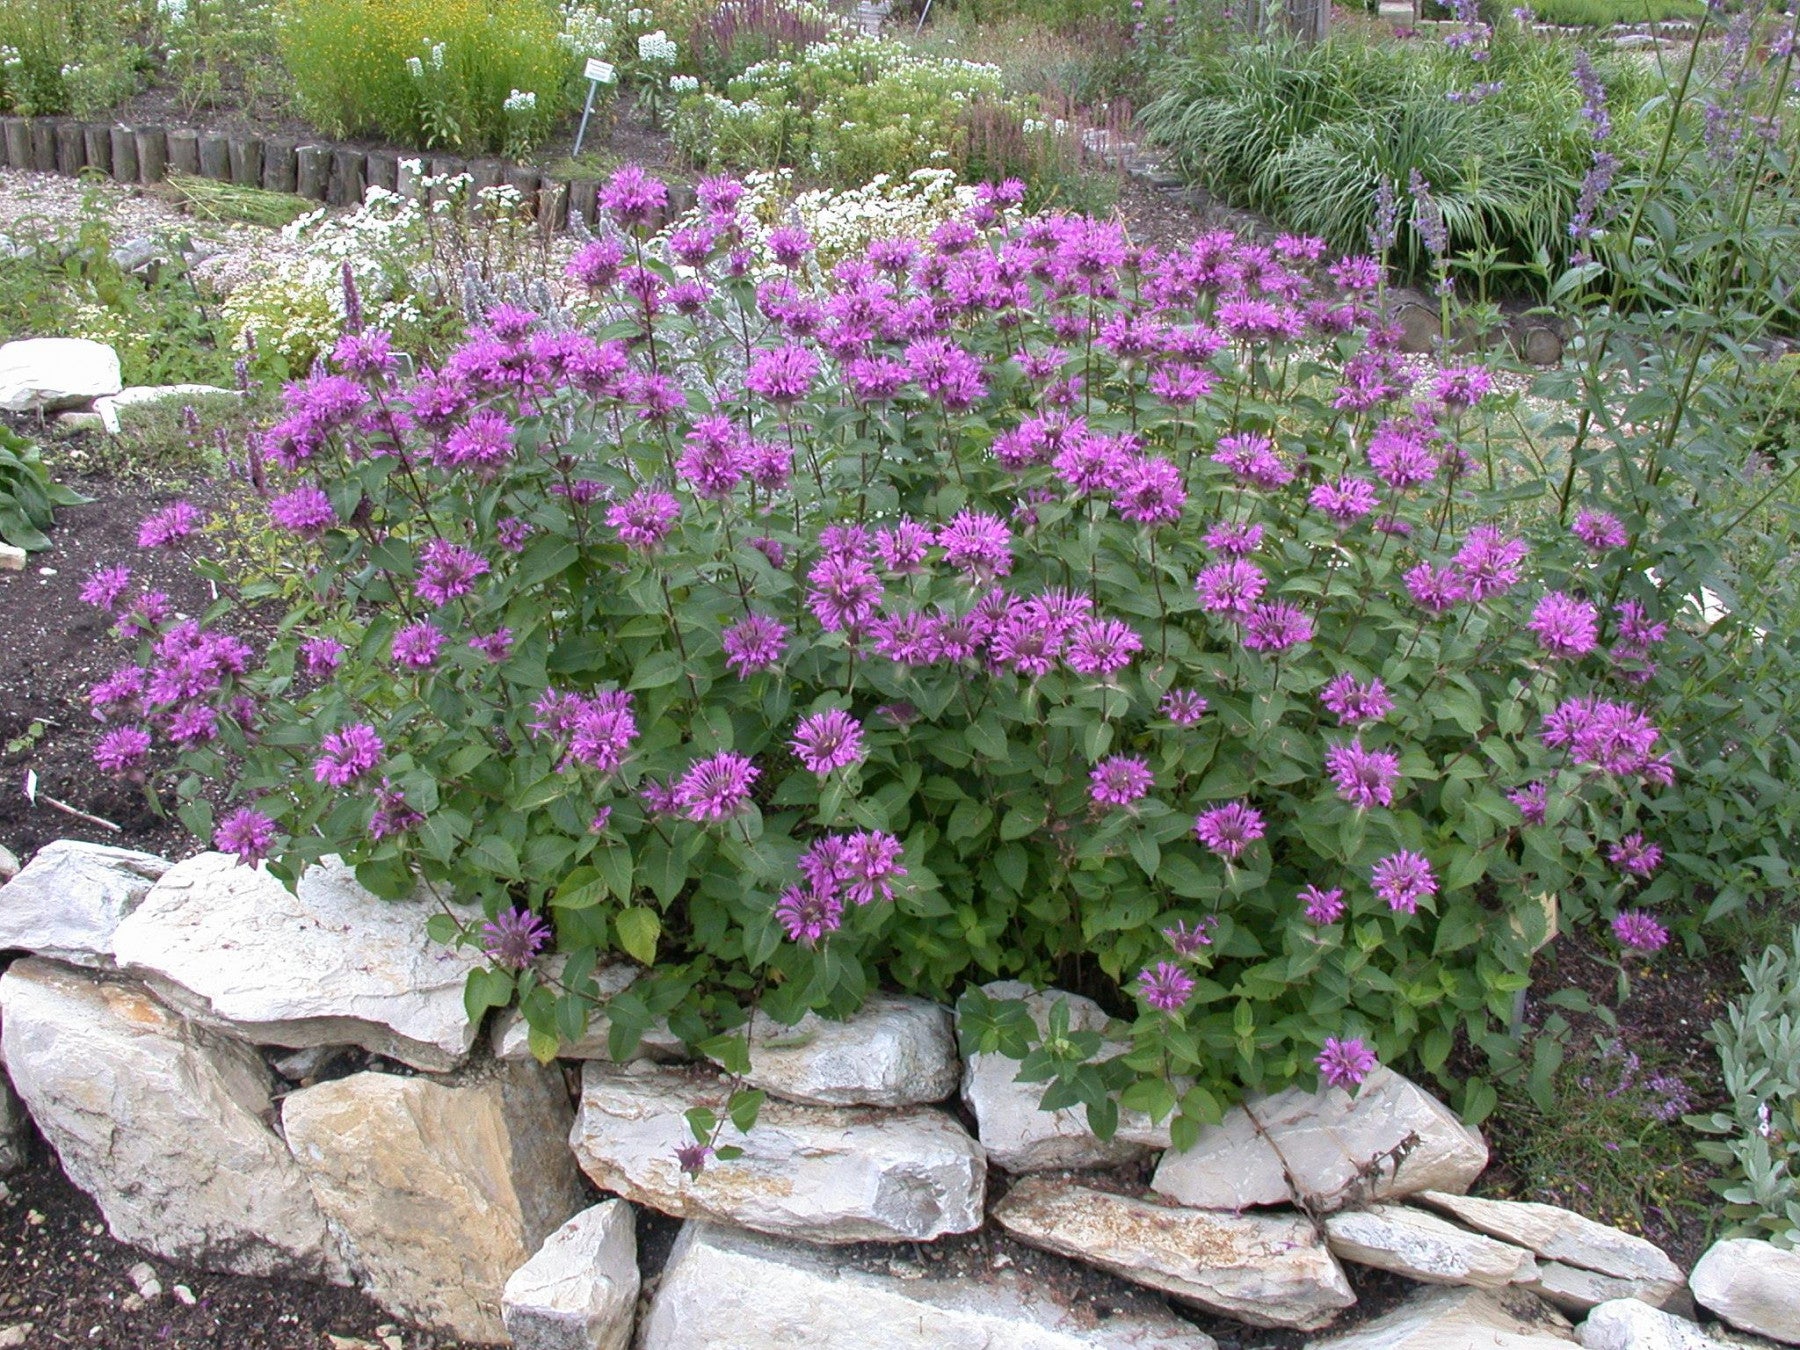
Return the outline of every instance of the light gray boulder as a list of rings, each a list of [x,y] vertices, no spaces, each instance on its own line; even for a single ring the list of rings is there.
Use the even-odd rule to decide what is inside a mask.
[[[716,1225],[688,1223],[677,1241],[641,1329],[638,1350],[904,1350],[1218,1350],[1212,1338],[1147,1300],[1117,1299],[1114,1314],[1103,1320],[1061,1301],[1053,1286],[1004,1271],[985,1279],[903,1279],[858,1268],[829,1250],[777,1240]]]
[[[141,901],[171,864],[151,854],[72,840],[57,840],[46,845],[0,889],[0,950],[17,949],[71,964],[96,968],[112,966],[112,941],[118,925]]]
[[[1479,1133],[1463,1124],[1448,1107],[1404,1077],[1382,1066],[1369,1075],[1354,1094],[1337,1087],[1311,1092],[1294,1087],[1232,1108],[1219,1124],[1204,1128],[1192,1150],[1165,1152],[1152,1181],[1153,1189],[1183,1204],[1201,1208],[1232,1209],[1288,1203],[1300,1198],[1290,1192],[1288,1177],[1317,1209],[1334,1209],[1352,1201],[1399,1198],[1427,1190],[1464,1192],[1485,1167],[1489,1153]]]
[[[0,344],[0,410],[13,413],[51,411],[78,406],[100,397],[118,393],[122,386],[119,360],[115,351],[106,344],[86,339],[66,338],[29,338]]]
[[[1567,1350],[1574,1340],[1567,1321],[1534,1297],[1516,1290],[1483,1290],[1471,1288],[1426,1287],[1392,1312],[1343,1334],[1309,1342],[1306,1350]]]
[[[1618,1277],[1561,1262],[1538,1259],[1535,1278],[1520,1281],[1521,1287],[1540,1296],[1568,1313],[1580,1314],[1603,1303],[1625,1298],[1632,1298],[1660,1308],[1674,1301],[1684,1291],[1683,1281]]]
[[[270,1125],[272,1078],[252,1049],[191,1027],[133,983],[105,979],[68,967],[29,957],[12,965],[0,979],[0,1036],[11,1081],[72,1181],[96,1200],[114,1237],[171,1259],[209,1269],[245,1274],[346,1280],[345,1268],[305,1178]]]
[[[697,1177],[683,1172],[676,1151],[692,1142],[684,1113],[703,1106],[723,1118],[729,1093],[712,1071],[641,1063],[615,1067],[592,1060],[584,1064],[580,1112],[569,1140],[581,1167],[599,1188],[675,1216],[721,1220],[773,1234],[824,1243],[893,1240],[927,1241],[948,1233],[972,1231],[982,1225],[986,1165],[980,1147],[951,1116],[924,1106],[894,1110],[806,1106],[769,1099],[748,1135],[726,1124],[718,1143],[744,1150],[739,1158],[710,1160]]]
[[[459,1082],[365,1072],[300,1090],[285,1099],[281,1116],[289,1147],[364,1288],[391,1313],[470,1341],[503,1345],[507,1338],[501,1306],[505,1283],[582,1204],[578,1173],[563,1143],[572,1113],[559,1069],[516,1064],[499,1065]]]
[[[464,1007],[463,990],[468,972],[482,962],[478,953],[446,949],[427,938],[421,904],[384,901],[359,886],[351,869],[334,858],[307,871],[293,892],[262,868],[242,866],[231,854],[201,854],[171,867],[113,934],[113,954],[120,967],[145,979],[158,994],[192,1018],[257,1044],[297,1048],[350,1043],[432,1073],[453,1069],[470,1050],[478,1028]]]
[[[625,1350],[633,1331],[640,1285],[634,1212],[626,1202],[614,1199],[584,1210],[551,1234],[534,1256],[508,1278],[502,1293],[502,1316],[514,1350]]]
[[[784,1099],[804,1104],[900,1107],[942,1101],[957,1089],[960,1069],[950,1011],[940,1005],[908,996],[875,994],[854,1015],[843,1021],[830,1021],[810,1012],[792,1026],[785,1026],[758,1012],[751,1021],[747,1082]]]
[[[994,1219],[1019,1240],[1098,1267],[1127,1280],[1166,1292],[1190,1304],[1258,1326],[1314,1330],[1327,1324],[1356,1301],[1342,1271],[1310,1222],[1298,1215],[1239,1215],[1166,1206],[1098,1190],[1063,1178],[1034,1176],[1021,1179],[994,1209]]]
[[[1587,1350],[1741,1350],[1743,1342],[1735,1338],[1728,1342],[1710,1335],[1695,1323],[1632,1298],[1625,1298],[1596,1305],[1576,1329],[1576,1340]]]
[[[1768,1242],[1754,1239],[1726,1239],[1711,1246],[1694,1268],[1689,1282],[1694,1298],[1700,1305],[1738,1329],[1792,1344],[1800,1344],[1800,1252],[1779,1248]]]
[[[1543,1260],[1625,1281],[1636,1281],[1646,1289],[1666,1286],[1670,1296],[1684,1284],[1682,1270],[1654,1243],[1559,1207],[1533,1202],[1509,1201],[1429,1191],[1418,1196],[1421,1201],[1482,1232],[1531,1250]],[[1632,1290],[1614,1297],[1643,1297]]]
[[[1340,1259],[1397,1273],[1422,1282],[1496,1288],[1537,1277],[1537,1264],[1529,1250],[1470,1231],[1427,1212],[1402,1205],[1378,1204],[1362,1210],[1343,1210],[1325,1218],[1328,1246]]]

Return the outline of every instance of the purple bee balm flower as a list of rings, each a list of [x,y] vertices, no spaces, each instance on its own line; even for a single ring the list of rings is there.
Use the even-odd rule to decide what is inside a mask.
[[[1245,624],[1244,646],[1250,650],[1279,652],[1312,640],[1314,630],[1310,617],[1296,606],[1279,602],[1256,604]]]
[[[1570,532],[1591,551],[1597,554],[1623,547],[1628,543],[1629,537],[1624,525],[1611,514],[1597,510],[1585,509],[1578,512]]]
[[[1222,521],[1207,531],[1202,541],[1208,550],[1230,558],[1247,557],[1259,547],[1265,530],[1260,524],[1236,524]]]
[[[342,788],[372,770],[386,747],[371,725],[356,722],[336,732],[328,733],[321,742],[321,754],[314,764],[315,781],[323,785]]]
[[[1102,759],[1093,766],[1090,772],[1090,798],[1099,805],[1127,807],[1142,799],[1154,784],[1154,777],[1144,759],[1140,757],[1115,755]]]
[[[667,187],[660,181],[647,175],[639,165],[627,164],[616,171],[600,191],[599,203],[621,228],[630,229],[648,224],[668,205]]]
[[[639,730],[632,709],[632,695],[621,691],[606,691],[585,700],[576,700],[578,706],[569,717],[571,731],[568,756],[571,761],[608,773],[616,772],[622,765]]]
[[[169,545],[191,536],[204,518],[198,508],[186,501],[177,501],[170,506],[149,516],[141,523],[137,543],[140,548],[155,548]]]
[[[1140,973],[1138,980],[1138,992],[1149,1006],[1161,1012],[1173,1012],[1179,1010],[1194,993],[1198,983],[1181,966],[1173,962],[1164,961]]]
[[[711,1146],[700,1143],[691,1143],[676,1147],[675,1154],[679,1169],[684,1174],[696,1178],[702,1174],[711,1155],[715,1152]]]
[[[792,745],[794,752],[808,771],[823,776],[859,763],[865,756],[861,724],[842,710],[831,709],[804,718],[799,724]]]
[[[1622,946],[1647,953],[1658,951],[1666,945],[1669,939],[1668,930],[1646,911],[1622,911],[1610,923],[1615,938]]]
[[[568,265],[567,276],[592,290],[599,290],[611,286],[617,279],[624,262],[625,250],[622,242],[614,237],[591,240],[577,252]]]
[[[612,506],[607,513],[606,523],[617,532],[621,542],[634,551],[648,552],[656,548],[667,536],[680,516],[681,508],[678,500],[666,493],[642,488],[623,503]]]
[[[1304,915],[1309,922],[1322,926],[1330,924],[1341,918],[1345,910],[1344,893],[1342,888],[1335,887],[1327,889],[1309,884],[1298,891],[1297,898],[1304,904]]]
[[[771,231],[766,240],[767,247],[778,264],[789,268],[796,268],[812,250],[813,242],[804,229],[796,226],[781,226]]]
[[[1069,643],[1065,659],[1070,667],[1078,673],[1086,675],[1098,674],[1109,677],[1129,664],[1133,655],[1142,649],[1142,642],[1134,630],[1121,621],[1109,619],[1086,620],[1076,628]]]
[[[1160,708],[1162,714],[1177,725],[1185,728],[1197,725],[1209,708],[1207,700],[1195,691],[1186,689],[1175,689],[1167,692],[1161,701]]]
[[[338,670],[346,650],[343,643],[328,637],[315,637],[304,640],[300,648],[300,656],[309,674],[328,675]]]
[[[1640,832],[1632,832],[1611,847],[1608,854],[1609,860],[1623,872],[1641,878],[1647,878],[1655,872],[1662,860],[1663,852],[1660,846],[1646,841]]]
[[[777,404],[793,403],[804,397],[820,370],[819,358],[807,348],[790,345],[782,348],[756,351],[745,377],[745,386],[748,391]]]
[[[1350,672],[1342,672],[1326,684],[1320,694],[1320,699],[1326,708],[1336,716],[1342,725],[1351,726],[1380,721],[1395,707],[1380,678],[1371,679],[1367,685],[1359,684]]]
[[[428,622],[420,621],[399,630],[393,638],[392,647],[393,660],[397,666],[416,670],[427,669],[437,661],[444,644],[444,636]]]
[[[685,817],[696,822],[722,821],[738,814],[748,802],[751,787],[762,772],[744,756],[731,751],[723,751],[695,762],[673,786],[675,803]]]
[[[1196,577],[1195,590],[1202,608],[1211,613],[1243,618],[1250,614],[1267,585],[1267,578],[1253,563],[1234,558],[1207,566]]]
[[[216,738],[218,734],[218,714],[214,708],[203,705],[194,705],[180,710],[170,717],[166,730],[171,742],[180,749],[191,749]]]
[[[514,640],[514,634],[510,628],[502,627],[491,634],[473,637],[469,639],[467,644],[470,649],[485,657],[490,663],[499,664],[505,662],[510,656]]]
[[[783,890],[776,903],[774,913],[790,940],[811,948],[824,936],[840,929],[844,908],[843,900],[833,893],[823,893],[798,886],[789,886]]]
[[[443,444],[432,451],[432,459],[443,468],[470,468],[490,471],[502,465],[514,454],[513,425],[498,411],[483,409],[470,414],[465,424],[453,431]]]
[[[1326,767],[1333,777],[1338,796],[1360,811],[1376,806],[1391,806],[1393,799],[1393,789],[1400,776],[1400,756],[1390,751],[1365,749],[1358,740],[1331,747],[1325,757]]]
[[[1375,486],[1364,479],[1346,474],[1334,483],[1321,483],[1313,489],[1309,497],[1310,504],[1339,526],[1348,525],[1371,514],[1380,505]]]
[[[216,831],[213,840],[215,847],[221,851],[235,854],[242,865],[254,865],[267,857],[276,835],[275,823],[272,818],[257,810],[247,807],[237,809],[223,820]]]
[[[1008,575],[1012,568],[1011,535],[1005,523],[996,516],[966,510],[958,513],[939,533],[938,542],[945,550],[945,560],[973,579],[985,581]]]
[[[922,571],[929,549],[937,539],[932,528],[904,518],[891,529],[881,529],[876,532],[876,550],[887,570],[894,573],[911,574]]]
[[[1121,479],[1114,487],[1114,507],[1123,520],[1142,525],[1167,525],[1180,520],[1188,496],[1180,469],[1168,460],[1154,456],[1142,456],[1127,461]]]
[[[1250,843],[1263,837],[1265,832],[1265,822],[1259,811],[1243,802],[1234,801],[1202,811],[1196,818],[1195,835],[1206,848],[1233,862],[1241,856]]]
[[[527,910],[510,908],[499,912],[493,919],[484,922],[481,929],[481,943],[484,954],[497,965],[517,971],[528,967],[550,940],[551,930],[541,917]]]
[[[89,701],[95,717],[99,720],[107,720],[111,715],[134,706],[144,692],[147,672],[140,666],[126,666],[89,689]]]
[[[529,523],[514,517],[507,517],[498,522],[496,529],[496,536],[502,548],[508,552],[517,554],[523,551],[532,532],[532,527]]]
[[[384,777],[375,795],[375,805],[369,825],[370,836],[376,841],[410,831],[424,822],[424,816],[410,806],[403,790]]]
[[[305,485],[289,493],[271,500],[268,507],[271,520],[276,527],[287,532],[306,537],[317,535],[336,522],[336,514],[328,496],[316,486]]]
[[[432,539],[423,546],[416,590],[419,595],[435,606],[443,606],[472,592],[475,580],[490,571],[488,561],[470,548],[441,539]]]
[[[1479,603],[1502,593],[1518,582],[1530,547],[1521,539],[1507,539],[1498,527],[1484,525],[1473,528],[1452,564],[1471,601]]]
[[[1431,453],[1425,440],[1419,432],[1400,427],[1390,422],[1384,422],[1372,436],[1366,453],[1370,465],[1383,482],[1396,489],[1402,490],[1430,481],[1437,473],[1438,461]]]
[[[1460,577],[1449,568],[1438,568],[1429,563],[1421,562],[1404,574],[1404,583],[1408,593],[1414,603],[1429,614],[1440,615],[1447,612],[1468,595],[1467,589]]]
[[[1392,911],[1412,914],[1416,912],[1419,901],[1436,893],[1439,887],[1428,860],[1424,855],[1407,850],[1401,850],[1379,860],[1373,867],[1372,878],[1375,893],[1388,903]]]
[[[844,883],[846,895],[857,904],[867,904],[877,898],[893,900],[893,881],[907,875],[907,869],[900,865],[903,848],[897,837],[882,831],[857,831],[843,839],[838,864],[839,874]]]
[[[1645,714],[1629,705],[1598,699],[1575,698],[1566,701],[1545,718],[1539,737],[1551,748],[1566,747],[1573,761],[1594,764],[1609,774],[1626,775],[1644,773],[1653,762],[1651,753],[1661,732]]]
[[[1541,782],[1534,782],[1523,788],[1507,793],[1508,800],[1520,811],[1523,823],[1529,826],[1543,825],[1547,818],[1547,786]]]
[[[1577,659],[1594,651],[1598,644],[1598,610],[1591,603],[1561,592],[1551,591],[1539,600],[1526,627],[1538,636],[1541,647],[1552,658]]]
[[[742,680],[755,672],[772,669],[780,663],[785,653],[788,631],[779,621],[765,615],[751,614],[723,631],[721,638],[728,668]]]
[[[808,574],[810,586],[806,603],[823,628],[829,632],[859,630],[874,615],[880,602],[883,589],[882,583],[870,564],[862,558],[827,556],[815,565]]]
[[[1322,1080],[1330,1086],[1348,1090],[1361,1084],[1379,1065],[1378,1058],[1359,1037],[1342,1039],[1327,1037],[1322,1050],[1315,1060]]]
[[[151,746],[151,736],[147,730],[136,726],[122,726],[109,731],[100,738],[93,753],[94,762],[103,771],[116,774],[126,772],[140,765],[146,758]]]
[[[1432,386],[1432,396],[1451,410],[1464,410],[1477,404],[1492,388],[1491,373],[1480,367],[1445,368],[1437,374]]]
[[[121,565],[96,569],[84,583],[80,592],[80,599],[86,604],[110,611],[115,608],[130,585],[132,573],[129,567]]]
[[[1191,925],[1183,921],[1178,921],[1171,926],[1160,930],[1178,956],[1191,959],[1203,948],[1212,945],[1212,934],[1218,922],[1214,917],[1208,916]]]
[[[611,805],[599,807],[593,816],[588,827],[590,832],[597,835],[605,832],[609,825],[613,810]]]

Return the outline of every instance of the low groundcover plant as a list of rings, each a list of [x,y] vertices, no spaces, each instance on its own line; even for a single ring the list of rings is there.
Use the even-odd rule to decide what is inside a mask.
[[[1545,932],[1544,892],[1646,953],[1666,942],[1656,824],[1680,751],[1639,705],[1666,633],[1659,594],[1625,547],[1633,525],[1604,500],[1517,529],[1519,492],[1496,484],[1484,369],[1409,374],[1378,314],[1380,267],[1292,236],[1265,248],[1219,233],[1166,253],[1135,248],[1116,224],[1070,216],[1017,219],[1018,184],[993,185],[925,242],[883,239],[825,269],[803,229],[775,228],[751,250],[738,235],[735,182],[701,184],[702,220],[659,235],[663,185],[628,167],[603,192],[608,225],[571,262],[567,304],[496,304],[441,366],[404,379],[387,336],[351,320],[329,363],[293,386],[261,449],[272,523],[312,566],[303,597],[278,617],[178,619],[119,568],[89,582],[140,654],[92,691],[106,770],[143,775],[157,741],[182,751],[188,825],[284,878],[335,852],[380,896],[410,898],[438,941],[481,945],[491,960],[468,984],[472,1012],[517,1001],[543,1056],[583,1031],[597,1001],[595,965],[619,952],[645,969],[606,1009],[619,1056],[657,1019],[720,1058],[749,1013],[848,1015],[877,984],[963,1000],[966,1047],[1023,1056],[1049,1107],[1082,1103],[1104,1133],[1122,1105],[1173,1121],[1180,1145],[1246,1087],[1359,1082],[1377,1062],[1413,1062],[1443,1077],[1455,1038],[1495,1039]],[[1037,1036],[1021,1005],[973,988],[999,975],[1084,989],[1121,1016],[1125,1053],[1097,1061],[1098,1036]],[[145,523],[145,546],[182,548],[197,513],[177,504]],[[198,786],[237,767],[241,802],[216,821]],[[1478,1118],[1494,1095],[1473,1079],[1459,1099]]]

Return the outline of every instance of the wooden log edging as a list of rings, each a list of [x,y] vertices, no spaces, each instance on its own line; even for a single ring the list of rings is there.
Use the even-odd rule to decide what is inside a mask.
[[[0,167],[70,176],[98,173],[121,185],[155,184],[173,175],[198,177],[302,197],[336,207],[357,205],[371,186],[414,200],[425,198],[424,180],[469,174],[473,192],[505,186],[513,189],[546,233],[564,232],[578,220],[584,229],[597,223],[599,184],[593,177],[553,177],[536,168],[485,155],[470,159],[386,147],[368,150],[338,143],[216,133],[185,127],[140,126],[49,117],[0,116]],[[670,185],[670,215],[678,214],[694,203],[692,188],[678,182]],[[432,201],[442,200],[442,190],[432,191]]]

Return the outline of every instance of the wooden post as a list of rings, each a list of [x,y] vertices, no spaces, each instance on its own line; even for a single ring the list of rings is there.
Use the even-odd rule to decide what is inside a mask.
[[[23,170],[31,168],[30,127],[29,120],[23,117],[6,117],[0,125],[3,129],[6,161],[10,167]]]
[[[379,187],[389,192],[397,191],[400,154],[394,151],[374,150],[366,154],[366,179],[368,187]]]
[[[567,223],[568,187],[563,183],[546,180],[543,186],[537,190],[536,213],[539,226],[546,237],[565,228]]]
[[[138,169],[135,132],[129,128],[114,126],[109,131],[111,146],[112,176],[114,181],[121,184],[137,183]]]
[[[332,152],[326,200],[332,206],[347,206],[362,203],[366,182],[366,157],[363,152],[347,149],[338,149]]]
[[[102,174],[111,176],[111,145],[110,128],[104,123],[87,123],[83,125],[84,155],[87,166],[95,169]]]
[[[228,157],[232,184],[260,189],[263,179],[263,166],[264,144],[260,138],[248,136],[234,136],[229,139]]]
[[[422,196],[421,182],[427,171],[426,165],[421,159],[404,155],[397,158],[394,190],[403,198],[416,201]]]
[[[78,176],[86,162],[84,128],[79,122],[61,122],[56,128],[56,163],[58,172],[66,176]]]
[[[231,179],[230,148],[229,138],[221,134],[204,133],[199,136],[199,162],[200,174],[210,180],[225,182]]]
[[[267,191],[291,194],[295,193],[297,168],[296,157],[297,142],[290,138],[268,138],[263,141],[262,172],[262,187]]]
[[[324,145],[304,145],[296,149],[297,172],[296,189],[299,195],[315,201],[325,201],[330,177],[331,157],[331,147]]]
[[[147,183],[161,182],[166,178],[168,161],[167,132],[161,127],[137,129],[134,134],[140,181]]]
[[[57,130],[56,125],[50,118],[34,118],[31,123],[31,167],[38,172],[52,173],[56,171]]]
[[[200,172],[199,145],[198,133],[189,129],[178,129],[167,132],[168,172],[189,176],[198,176]]]

